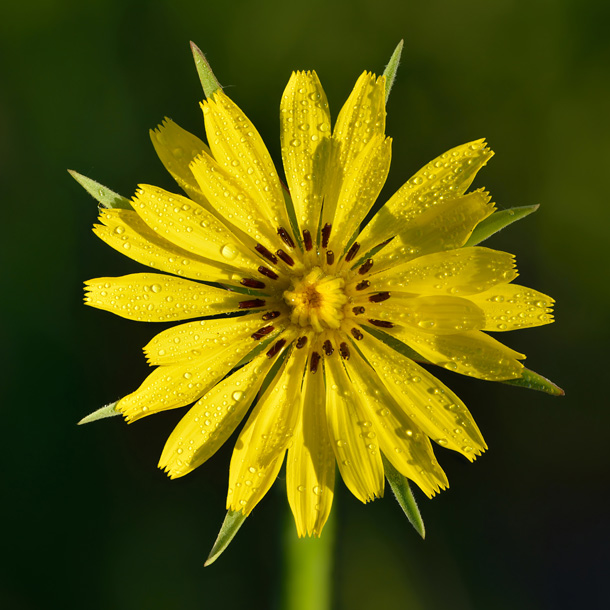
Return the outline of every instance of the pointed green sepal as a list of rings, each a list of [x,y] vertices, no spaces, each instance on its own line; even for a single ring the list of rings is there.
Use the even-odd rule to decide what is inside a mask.
[[[521,378],[502,381],[502,383],[539,391],[555,396],[561,396],[565,395],[565,391],[550,380],[540,375],[529,369],[525,368],[524,367]]]
[[[385,87],[386,104],[395,79],[397,70],[399,65],[404,42],[402,39],[395,49],[383,73],[386,78]]]
[[[205,95],[208,99],[218,90],[223,89],[213,72],[205,56],[196,44],[191,41],[190,44],[199,78]]]
[[[91,413],[85,417],[80,420],[76,425],[81,425],[93,422],[102,419],[116,416],[121,414],[116,410],[116,406],[119,401],[115,401]]]
[[[97,200],[101,207],[106,208],[117,208],[131,210],[133,209],[130,201],[99,183],[73,170],[68,170],[71,176],[92,196]]]
[[[245,521],[246,517],[241,511],[228,511],[224,520],[217,538],[209,555],[204,565],[206,567],[212,564],[226,549],[237,533],[239,529]]]
[[[464,247],[474,246],[480,243],[507,226],[525,217],[534,212],[539,208],[538,204],[534,205],[518,207],[505,210],[498,211],[494,213],[477,225]]]
[[[382,458],[385,475],[390,485],[399,504],[410,522],[420,536],[425,540],[425,528],[422,517],[413,495],[407,478],[396,470],[392,464],[382,454]]]

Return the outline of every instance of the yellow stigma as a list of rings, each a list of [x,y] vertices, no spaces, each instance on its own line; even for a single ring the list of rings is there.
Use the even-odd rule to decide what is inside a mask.
[[[310,326],[317,332],[322,332],[326,329],[338,329],[344,316],[343,307],[348,300],[343,291],[344,281],[341,277],[327,275],[318,267],[313,267],[306,276],[293,280],[293,284],[290,290],[286,290],[283,295],[286,302],[292,307],[291,320],[294,324],[298,324],[302,327]]]

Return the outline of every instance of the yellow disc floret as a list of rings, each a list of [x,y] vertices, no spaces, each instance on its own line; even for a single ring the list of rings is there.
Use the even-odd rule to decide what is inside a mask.
[[[285,291],[283,295],[285,300],[292,309],[291,320],[294,324],[298,324],[302,327],[310,326],[317,332],[322,332],[327,329],[338,329],[344,316],[343,307],[348,300],[343,290],[344,284],[343,278],[337,276],[325,274],[320,267],[314,267],[303,277],[293,280],[291,289]]]

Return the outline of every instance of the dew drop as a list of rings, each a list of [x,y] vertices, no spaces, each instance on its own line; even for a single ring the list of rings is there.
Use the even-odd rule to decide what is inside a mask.
[[[227,245],[222,246],[220,252],[222,256],[228,260],[234,260],[237,256],[238,253],[236,248],[229,244],[225,244]]]

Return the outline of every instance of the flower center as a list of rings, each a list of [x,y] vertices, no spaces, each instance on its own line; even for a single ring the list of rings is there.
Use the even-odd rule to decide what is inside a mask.
[[[317,332],[322,332],[326,329],[338,329],[344,316],[343,307],[348,300],[343,291],[344,281],[341,277],[326,274],[318,267],[314,267],[303,277],[293,280],[291,289],[284,292],[283,296],[288,305],[292,307],[291,320],[294,324],[298,324],[302,327],[310,326]]]

